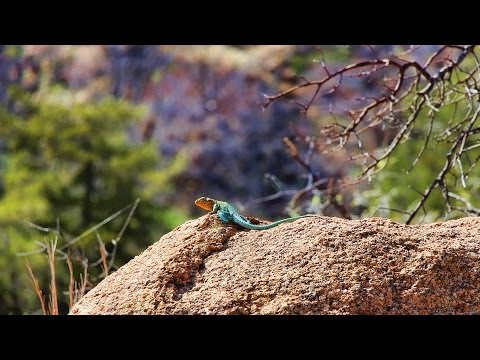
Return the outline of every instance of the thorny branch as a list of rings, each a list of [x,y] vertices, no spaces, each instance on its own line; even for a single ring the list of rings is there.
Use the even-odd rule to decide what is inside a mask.
[[[478,210],[455,190],[460,186],[466,189],[469,176],[480,159],[480,127],[477,122],[480,109],[479,100],[480,62],[474,45],[446,45],[438,48],[422,63],[411,55],[421,47],[415,47],[396,55],[392,54],[381,59],[373,47],[368,47],[373,55],[373,59],[361,61],[334,70],[327,68],[322,52],[320,61],[324,76],[319,80],[310,80],[305,77],[296,76],[303,82],[275,95],[265,95],[264,108],[281,99],[300,106],[303,115],[307,116],[311,108],[331,100],[331,94],[341,97],[338,93],[345,87],[345,79],[367,79],[370,83],[378,85],[373,92],[361,98],[359,107],[348,106],[347,110],[332,110],[332,103],[329,104],[332,121],[318,120],[321,125],[316,136],[299,134],[295,143],[292,139],[284,138],[285,145],[292,159],[298,163],[306,173],[307,185],[295,193],[290,204],[291,209],[304,195],[321,193],[325,196],[328,206],[333,206],[342,217],[350,217],[351,213],[346,203],[337,201],[337,196],[345,188],[371,179],[384,169],[390,159],[401,146],[408,146],[409,141],[419,134],[424,137],[422,146],[406,170],[407,175],[414,167],[425,166],[422,160],[427,149],[440,148],[440,144],[451,144],[448,151],[443,155],[447,160],[425,189],[418,192],[416,204],[404,209],[390,209],[405,214],[407,224],[411,223],[422,208],[426,214],[428,202],[435,190],[439,188],[444,200],[442,213],[445,217],[454,210],[471,215],[478,215]],[[349,161],[360,161],[361,174],[352,181],[338,172],[329,177],[319,177],[311,166],[312,148],[316,155],[325,156],[338,152],[344,153]],[[298,142],[305,144],[309,152],[305,160],[301,155]],[[299,89],[313,89],[303,101]],[[378,140],[375,144],[370,139],[367,134],[374,134]],[[447,111],[450,117],[447,122],[440,119]]]

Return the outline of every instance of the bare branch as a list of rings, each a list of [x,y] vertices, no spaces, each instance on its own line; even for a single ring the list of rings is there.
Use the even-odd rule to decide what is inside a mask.
[[[475,126],[479,111],[480,91],[480,61],[473,45],[445,45],[432,48],[431,53],[425,60],[416,60],[414,54],[419,52],[422,46],[411,47],[399,54],[381,58],[373,46],[365,46],[372,52],[374,59],[356,62],[333,70],[326,65],[324,54],[320,51],[323,72],[319,80],[302,79],[301,83],[274,95],[266,95],[263,107],[283,98],[299,106],[305,116],[316,101],[330,116],[328,124],[325,118],[317,115],[322,125],[315,136],[301,135],[293,142],[292,138],[285,138],[284,142],[292,159],[300,165],[308,182],[290,199],[291,208],[308,195],[321,195],[325,201],[321,211],[334,208],[340,191],[345,190],[346,184],[363,183],[370,180],[393,163],[390,159],[414,139],[422,146],[414,152],[405,168],[407,174],[429,165],[427,160],[433,151],[439,151],[438,158],[447,159],[438,164],[430,182],[423,182],[410,210],[390,209],[395,212],[405,214],[407,223],[411,223],[421,210],[425,219],[429,208],[428,201],[438,186],[443,197],[443,205],[436,205],[444,216],[455,210],[470,214],[475,214],[474,205],[454,198],[450,195],[456,187],[471,188],[469,177],[480,160],[480,126]],[[339,174],[334,177],[321,178],[313,165],[316,155],[328,159],[345,159],[346,163],[351,162],[350,169],[354,166],[359,166],[358,176],[350,180]],[[334,109],[333,102],[347,91],[350,100],[353,87],[363,95],[356,97],[360,105],[344,106],[342,110]],[[350,84],[353,80],[369,84],[367,89],[359,90]],[[308,96],[296,94],[299,89],[314,87]],[[342,209],[346,202],[336,208],[340,216],[348,216],[349,212]],[[339,94],[335,98],[323,96],[334,93]],[[311,147],[311,139],[315,139],[314,152]]]

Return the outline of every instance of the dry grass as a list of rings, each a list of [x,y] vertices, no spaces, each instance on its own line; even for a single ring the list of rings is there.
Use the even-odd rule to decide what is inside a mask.
[[[25,260],[26,264],[26,267],[29,274],[30,280],[34,289],[35,292],[39,298],[41,305],[42,309],[42,313],[47,316],[47,309],[45,297],[39,285],[39,281],[36,279],[34,275],[31,267],[28,261],[28,259]]]
[[[85,295],[88,278],[88,266],[86,262],[83,262],[84,270],[83,277],[80,273],[80,281],[78,282],[74,279],[73,265],[70,257],[67,257],[66,261],[69,269],[70,278],[68,290],[69,300],[69,310],[71,310],[74,305]]]
[[[56,236],[55,239],[49,242],[51,243],[45,242],[47,254],[49,269],[51,277],[50,282],[49,289],[48,302],[40,287],[38,279],[36,278],[30,265],[27,259],[26,261],[26,265],[34,290],[38,297],[40,301],[42,309],[42,313],[45,315],[59,315],[58,302],[58,297],[56,283],[55,253],[56,252],[57,242],[58,238]]]
[[[49,242],[45,241],[50,278],[48,300],[44,294],[34,273],[27,259],[26,266],[32,286],[40,301],[43,315],[59,315],[58,298],[58,289],[56,283],[56,269],[57,237]],[[74,269],[72,260],[72,256],[68,253],[65,259],[68,267],[69,273],[68,296],[69,311],[85,294],[87,290],[88,278],[88,261],[86,258],[82,260],[83,270],[83,274],[80,274],[80,281],[75,280]],[[108,271],[107,258],[109,254],[102,243],[100,250],[103,274],[104,276],[108,276]]]
[[[89,277],[88,268],[97,266],[101,264],[102,270],[101,278],[107,277],[113,265],[118,244],[138,204],[139,198],[134,203],[127,206],[85,232],[81,235],[58,249],[57,250],[58,235],[52,240],[43,242],[41,249],[26,253],[19,253],[18,256],[27,256],[46,252],[50,277],[48,300],[44,294],[28,260],[26,260],[26,266],[32,286],[40,301],[42,313],[45,315],[59,315],[58,296],[58,290],[56,282],[56,254],[61,254],[64,258],[67,264],[69,273],[68,298],[69,311],[87,292],[87,285],[93,287],[94,284],[89,282]],[[113,248],[111,252],[107,251],[105,245],[97,231],[98,228],[118,216],[130,208],[130,211],[122,228],[116,238],[111,241]],[[92,232],[96,233],[99,245],[100,258],[89,265],[89,259],[84,255],[71,255],[77,251],[72,245]],[[80,280],[76,281],[74,273],[73,259],[80,260],[83,267],[83,273],[79,274]],[[40,227],[30,222],[29,225],[35,228]],[[46,228],[41,228],[45,233],[51,230]],[[61,251],[68,247],[67,253]],[[57,234],[61,233],[58,228]],[[94,282],[100,279],[93,279]]]

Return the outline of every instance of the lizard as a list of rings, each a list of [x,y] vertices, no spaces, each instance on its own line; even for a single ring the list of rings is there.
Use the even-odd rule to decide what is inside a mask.
[[[264,230],[272,228],[282,223],[294,221],[300,218],[306,217],[317,216],[312,214],[307,215],[291,217],[276,221],[269,224],[263,225],[257,225],[253,224],[246,218],[240,214],[238,212],[233,206],[226,202],[217,200],[207,197],[200,197],[194,202],[197,206],[212,213],[216,213],[224,223],[232,222],[243,227],[244,228],[252,230]]]

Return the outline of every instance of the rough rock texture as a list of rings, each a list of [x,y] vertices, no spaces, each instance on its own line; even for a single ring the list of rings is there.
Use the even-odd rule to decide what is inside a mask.
[[[469,218],[427,225],[409,226],[381,218],[373,218],[354,221],[320,216],[302,219],[262,231],[241,230],[238,226],[221,224],[216,215],[206,215],[179,226],[103,281],[79,301],[72,310],[71,314],[449,314],[480,313],[480,218]]]

